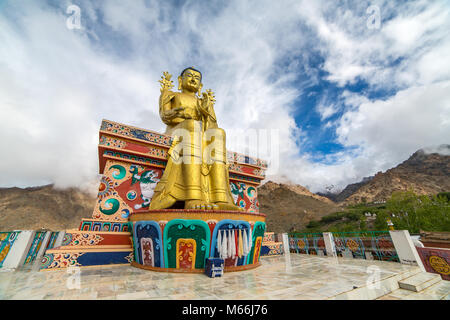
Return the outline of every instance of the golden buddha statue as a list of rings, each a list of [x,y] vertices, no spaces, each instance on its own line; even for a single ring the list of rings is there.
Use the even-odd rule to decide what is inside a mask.
[[[192,67],[184,69],[178,79],[180,92],[171,91],[173,86],[170,73],[164,72],[161,82],[161,93],[159,101],[159,111],[161,119],[167,126],[166,133],[174,137],[169,153],[168,161],[164,172],[156,187],[149,209],[156,209],[175,208],[183,201],[185,209],[224,210],[244,210],[235,205],[230,191],[228,167],[226,157],[225,131],[219,128],[214,110],[214,96],[212,90],[207,90],[201,95],[202,83],[202,76],[201,72]]]

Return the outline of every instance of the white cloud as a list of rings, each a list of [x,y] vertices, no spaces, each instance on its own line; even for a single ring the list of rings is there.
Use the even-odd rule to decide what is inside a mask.
[[[282,5],[272,1],[244,2],[235,0],[214,6],[188,1],[180,8],[167,2],[138,1],[125,5],[122,1],[80,2],[83,29],[79,30],[66,29],[65,1],[59,8],[22,1],[7,1],[0,12],[0,147],[4,151],[0,165],[2,176],[0,186],[22,186],[53,182],[60,186],[78,186],[96,177],[98,129],[102,118],[163,132],[164,127],[158,116],[159,77],[166,69],[176,77],[184,67],[193,65],[203,72],[205,88],[212,88],[216,94],[219,125],[228,131],[228,144],[240,152],[247,149],[236,140],[238,130],[275,129],[279,137],[280,167],[267,173],[273,178],[280,179],[284,177],[317,190],[332,184],[341,186],[402,160],[416,149],[443,141],[448,135],[448,97],[443,91],[449,77],[448,6],[441,2],[429,4],[420,1],[403,5],[377,1],[383,15],[391,14],[399,16],[381,24],[380,30],[369,30],[366,26],[368,3],[358,3],[350,7],[327,2],[287,1]],[[321,96],[323,102],[317,109],[324,121],[341,110],[343,101],[349,107],[342,119],[325,125],[336,129],[339,140],[347,146],[356,145],[355,150],[327,156],[336,164],[313,163],[312,156],[303,152],[306,128],[299,128],[295,121],[295,100],[308,87],[320,83],[319,69],[307,65],[309,58],[318,54],[323,57],[322,71],[328,72],[327,79],[341,86],[363,79],[372,87],[402,90],[386,101],[370,100],[365,94],[343,91],[337,102]],[[304,66],[305,74],[298,74],[298,66]],[[400,140],[391,137],[401,131]],[[408,29],[416,32],[404,35]],[[250,149],[252,155],[260,150]],[[270,156],[270,149],[262,157]]]
[[[325,105],[321,103],[317,106],[317,111],[318,111],[321,117],[321,120],[324,120],[328,118],[334,114],[338,111],[335,105]]]
[[[438,145],[427,147],[422,149],[425,153],[429,154],[430,153],[437,153],[441,155],[450,156],[450,145],[448,144],[444,145]]]
[[[450,116],[450,81],[419,87],[413,87],[400,91],[394,96],[384,101],[378,100],[361,104],[358,109],[344,114],[337,129],[339,142],[348,146],[356,145],[364,147],[364,157],[373,161],[373,169],[384,170],[404,160],[421,146],[427,146],[447,143],[450,136],[450,127],[448,123]]]

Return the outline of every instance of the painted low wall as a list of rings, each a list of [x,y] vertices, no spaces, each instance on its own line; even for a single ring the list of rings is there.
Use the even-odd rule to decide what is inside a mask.
[[[322,233],[289,233],[289,248],[297,253],[304,254],[312,254],[317,255],[321,251],[326,253],[325,249],[325,245]]]
[[[425,268],[427,272],[440,274],[442,279],[445,280],[450,281],[450,249],[444,248],[433,248],[425,247],[421,248],[419,247],[415,247]]]
[[[24,264],[28,264],[34,262],[41,247],[44,241],[46,235],[46,231],[36,231],[33,240],[32,244],[27,254]]]
[[[20,231],[15,231],[11,232],[0,232],[0,268],[2,268],[3,264],[3,263],[6,259],[9,253],[10,253],[15,241],[19,235]]]
[[[388,231],[370,231],[366,232],[333,232],[334,249],[337,256],[351,256],[354,258],[383,260],[384,261],[399,261],[398,255],[390,235]],[[291,251],[304,254],[312,254],[317,255],[322,253],[328,255],[325,243],[324,234],[320,233],[289,233],[289,247]]]
[[[14,230],[16,231],[4,232],[0,232],[0,268],[5,270],[14,269],[18,269],[24,266],[31,266],[40,261],[47,250],[53,248],[60,232],[57,231],[41,230],[36,231],[32,230]]]

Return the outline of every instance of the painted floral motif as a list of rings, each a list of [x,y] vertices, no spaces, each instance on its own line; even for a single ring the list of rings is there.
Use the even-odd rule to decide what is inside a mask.
[[[269,245],[268,246],[270,250],[267,254],[268,255],[279,255],[283,254],[283,245],[281,244],[271,244]]]
[[[21,232],[0,232],[0,267],[2,267],[3,263],[11,248],[18,235]]]
[[[258,185],[259,185],[260,181],[260,179],[254,177],[242,175],[236,174],[232,172],[230,172],[229,175],[230,180],[241,180]]]
[[[238,152],[227,151],[227,159],[229,163],[236,163],[249,164],[265,168],[267,168],[267,162],[263,160],[256,158],[250,157],[243,154],[237,153]]]
[[[154,259],[153,240],[150,238],[141,238],[142,258],[143,265],[150,266],[154,266]]]
[[[105,136],[102,135],[99,142],[100,145],[103,145],[111,147],[120,148],[124,148],[126,144],[126,142],[122,140]]]
[[[438,273],[445,275],[450,275],[450,267],[448,263],[442,258],[438,256],[434,255],[431,255],[429,258],[429,262],[432,268]]]
[[[66,245],[75,246],[91,246],[96,245],[101,242],[104,238],[97,234],[89,233],[72,233],[71,236],[71,240],[69,244]]]
[[[125,136],[130,136],[130,128],[126,126],[117,124],[110,122],[106,121],[102,121],[101,127],[100,130],[106,131],[118,134]]]
[[[99,145],[115,148],[124,149],[131,151],[135,151],[157,157],[162,158],[168,158],[168,147],[162,147],[151,145],[146,145],[142,144],[134,143],[117,138],[107,137],[109,136],[102,135],[99,142]],[[154,142],[153,138],[148,140]]]
[[[120,198],[115,190],[114,193],[110,197],[103,200],[99,199],[94,209],[93,216],[94,219],[98,219],[108,221],[115,221],[119,222],[127,219],[132,209],[123,201],[121,197]],[[99,231],[100,229],[96,230],[94,227],[93,231]]]
[[[56,254],[45,254],[41,262],[41,269],[50,269],[63,268],[77,266],[81,266],[81,264],[77,262],[77,259],[85,253],[64,253],[58,254],[60,253]]]
[[[297,241],[297,245],[299,249],[303,249],[307,246],[306,245],[304,241],[300,239],[300,240]]]
[[[347,247],[353,252],[357,251],[359,248],[359,246],[357,242],[352,239],[349,239],[347,242]]]
[[[124,258],[130,263],[133,261],[134,261],[134,253],[132,252],[131,251],[129,255]]]
[[[0,256],[0,266],[1,266],[6,257],[10,250],[11,246],[9,243],[7,244],[1,249]]]
[[[264,234],[263,243],[272,242],[274,242],[274,233],[272,232],[267,232],[265,233]]]
[[[46,232],[36,232],[31,246],[29,250],[24,264],[27,264],[35,260],[36,256],[37,255],[39,251],[43,241],[45,237]]]
[[[133,201],[136,199],[137,195],[136,191],[132,190],[128,192],[126,196],[128,200]]]
[[[70,244],[73,238],[73,235],[70,233],[65,233],[64,238],[63,236],[63,240],[61,244],[62,246],[66,246]]]
[[[119,160],[122,159],[137,161],[146,165],[150,165],[165,166],[167,161],[163,160],[153,159],[142,156],[138,156],[121,152],[116,152],[109,150],[105,150],[103,154],[105,156],[115,157],[115,158]]]
[[[171,142],[171,137],[157,133],[130,127],[121,124],[115,123],[105,120],[103,120],[100,130],[109,132],[127,137],[130,137],[160,144],[170,146]]]
[[[195,268],[195,261],[196,243],[194,239],[177,239],[177,245],[176,257],[177,261],[176,264],[177,268],[191,269]]]
[[[98,193],[98,199],[103,199],[113,194],[114,190],[114,185],[112,181],[108,177],[104,176],[101,179],[99,186]]]
[[[231,163],[228,170],[240,173],[256,175],[256,176],[260,176],[264,177],[264,170],[256,168],[249,167],[240,165],[236,163]]]
[[[153,147],[149,147],[148,154],[154,156],[167,158],[168,156],[168,150],[160,148]]]
[[[262,242],[262,237],[257,237],[255,243],[254,250],[253,263],[257,263],[259,261],[260,253]]]

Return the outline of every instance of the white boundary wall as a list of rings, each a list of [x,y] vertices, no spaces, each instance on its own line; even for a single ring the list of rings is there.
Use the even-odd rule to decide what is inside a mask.
[[[337,256],[335,244],[333,234],[330,232],[324,232],[323,235],[325,245],[327,256],[329,256],[333,257]]]
[[[400,261],[402,264],[406,264],[415,265],[419,266],[423,272],[426,272],[422,262],[411,237],[408,230],[391,230],[389,232]]]
[[[24,230],[19,233],[11,248],[11,250],[8,254],[3,264],[2,269],[6,270],[9,269],[16,269],[20,267],[24,264],[27,254],[32,244],[35,235],[35,231],[31,230]]]

